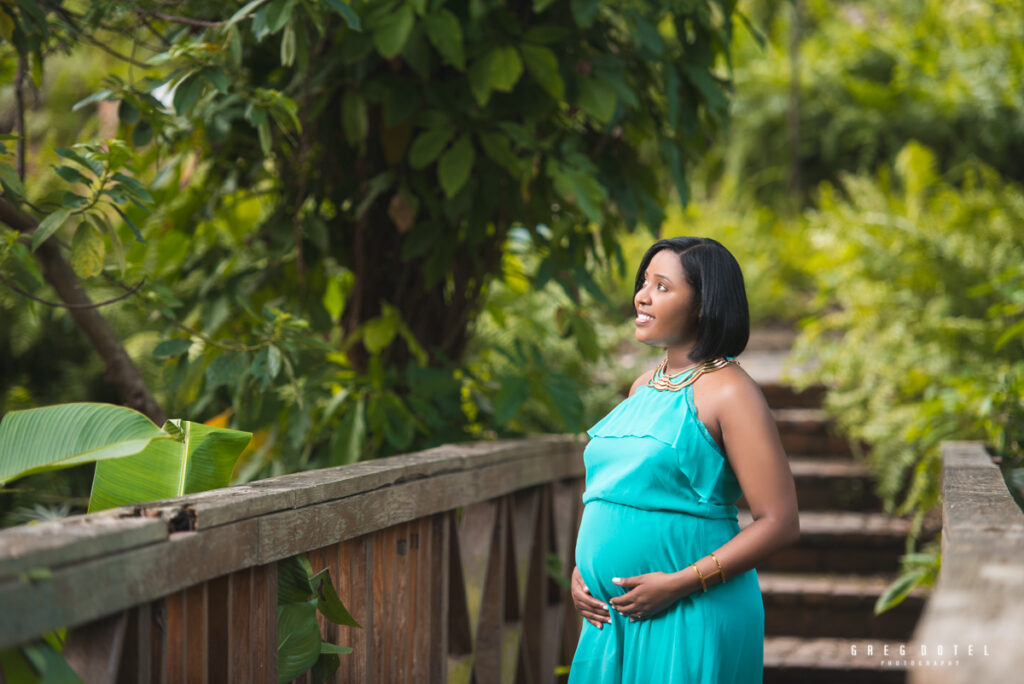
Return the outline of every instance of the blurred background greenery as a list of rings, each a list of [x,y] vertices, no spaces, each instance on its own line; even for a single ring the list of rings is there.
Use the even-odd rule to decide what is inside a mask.
[[[465,343],[453,359],[432,348],[422,356],[400,314],[385,306],[341,335],[329,324],[350,309],[357,275],[351,263],[328,255],[335,217],[352,209],[321,195],[316,206],[300,204],[307,273],[302,274],[301,250],[286,241],[293,217],[279,212],[291,189],[237,160],[258,160],[271,132],[236,103],[217,108],[213,95],[197,99],[207,119],[189,126],[151,106],[152,128],[173,143],[173,153],[139,144],[133,163],[159,208],[151,215],[125,205],[149,241],[143,246],[121,225],[130,272],[148,276],[145,294],[102,308],[159,403],[168,413],[256,432],[234,475],[236,482],[469,440],[584,430],[606,411],[657,354],[634,342],[631,287],[640,256],[657,237],[690,234],[716,238],[732,251],[744,269],[753,325],[798,328],[794,360],[817,364],[792,382],[828,386],[827,409],[848,436],[872,443],[871,459],[889,510],[921,517],[938,503],[939,441],[983,438],[999,453],[1011,483],[1022,484],[1024,409],[1024,87],[1024,4],[1017,1],[740,1],[727,52],[717,51],[708,73],[731,79],[729,118],[714,119],[714,92],[707,92],[685,155],[686,183],[669,161],[658,167],[659,183],[670,182],[662,214],[648,207],[626,222],[598,222],[582,207],[546,224],[527,212],[481,242],[500,241],[499,266],[481,283],[481,306],[468,314]],[[68,314],[0,286],[0,412],[66,401],[122,401],[104,379],[104,365]],[[71,107],[117,78],[136,83],[144,72],[85,42],[47,56],[45,73],[31,93],[25,128],[29,147],[26,185],[38,199],[65,187],[50,168],[60,162],[54,148],[85,140],[149,135],[132,116],[105,120],[98,109]],[[89,466],[22,479],[0,492],[0,514],[7,525],[83,509],[91,476]],[[285,93],[292,74],[276,67],[277,52],[249,35],[238,39],[247,66]],[[18,66],[13,49],[4,48],[0,112],[10,112]],[[302,142],[282,124],[269,142],[301,158]],[[364,109],[347,99],[334,120],[358,131]],[[16,254],[2,266],[11,282],[35,282],[41,297],[47,291],[37,274],[18,274]],[[88,287],[97,301],[124,293],[118,284],[93,276]],[[605,172],[595,167],[567,177],[584,198],[597,191],[579,185]],[[355,338],[374,350],[358,363],[346,354]],[[264,119],[289,116],[282,103],[264,102]],[[436,234],[408,250],[423,255],[441,242]],[[209,343],[214,338],[253,345],[252,351]],[[302,165],[278,169],[291,180],[302,177]],[[904,500],[894,498],[907,479],[913,484]],[[397,344],[406,350],[397,356],[377,353]],[[201,6],[183,3],[192,16],[203,16]],[[284,54],[288,20],[278,26]],[[515,193],[515,185],[476,190]],[[110,250],[108,273],[119,270]]]

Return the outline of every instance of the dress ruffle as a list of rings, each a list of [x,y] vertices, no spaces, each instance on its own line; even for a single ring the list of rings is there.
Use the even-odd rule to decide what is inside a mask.
[[[658,390],[645,384],[638,387],[634,394],[621,402],[586,432],[591,439],[603,438],[646,437],[659,441],[675,451],[678,468],[701,503],[707,502],[730,507],[742,493],[724,454],[698,417],[692,398],[692,385],[676,391]]]

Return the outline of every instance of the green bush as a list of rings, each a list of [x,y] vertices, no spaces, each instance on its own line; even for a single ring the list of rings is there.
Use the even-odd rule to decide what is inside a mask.
[[[805,264],[816,280],[816,306],[823,314],[805,319],[791,360],[803,363],[816,359],[817,369],[796,378],[798,386],[819,382],[831,388],[825,407],[846,435],[871,443],[870,458],[887,511],[913,515],[916,525],[907,546],[914,544],[924,514],[939,504],[940,441],[982,439],[995,446],[1008,464],[1024,465],[1024,319],[1024,191],[979,162],[939,175],[933,152],[912,142],[897,154],[894,174],[883,166],[875,178],[843,174],[840,186],[822,185],[818,208],[804,214],[811,247]],[[897,501],[903,483],[910,484],[901,500]]]
[[[810,192],[823,180],[835,182],[841,172],[870,172],[882,163],[891,162],[903,145],[914,138],[933,149],[942,169],[977,157],[1014,181],[1024,179],[1024,81],[1024,53],[1019,46],[1024,25],[1024,6],[1017,0],[994,0],[990,2],[952,2],[937,0],[898,3],[863,0],[838,4],[821,0],[805,0],[801,26],[800,77],[800,167],[803,188]],[[761,201],[777,207],[788,195],[790,147],[787,124],[790,108],[790,27],[792,12],[789,4],[763,0],[742,5],[767,34],[766,46],[760,47],[747,31],[736,31],[733,46],[736,87],[728,142],[705,161],[711,178],[733,175]]]

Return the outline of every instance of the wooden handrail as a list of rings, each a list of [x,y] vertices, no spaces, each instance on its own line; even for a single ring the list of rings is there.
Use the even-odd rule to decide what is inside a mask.
[[[914,633],[906,659],[918,661],[956,661],[953,665],[942,666],[937,664],[907,667],[911,684],[956,684],[983,681],[1003,681],[1024,669],[1024,650],[1020,645],[1024,629],[1024,603],[1019,599],[1024,593],[1024,513],[1012,498],[1001,472],[980,442],[952,441],[942,443],[942,561],[940,575]]]
[[[307,552],[315,568],[329,567],[342,599],[367,630],[325,625],[325,638],[368,648],[345,657],[336,681],[384,681],[399,652],[380,653],[382,642],[411,653],[405,672],[410,681],[431,681],[465,669],[483,677],[494,668],[527,666],[538,681],[553,681],[554,666],[568,658],[579,626],[566,590],[547,575],[548,554],[556,553],[566,574],[573,567],[575,533],[581,510],[583,442],[571,435],[545,435],[527,439],[457,444],[345,466],[292,474],[172,499],[0,531],[0,649],[22,644],[60,627],[87,626],[74,633],[102,633],[122,646],[119,660],[106,670],[129,672],[135,681],[174,681],[175,676],[204,674],[202,682],[224,675],[228,681],[276,681],[276,560]],[[432,631],[415,636],[424,643],[398,643],[413,636],[401,631],[419,616]],[[199,617],[188,610],[203,615],[203,643],[192,633]],[[380,586],[380,573],[388,574],[395,587]],[[506,650],[513,641],[523,653]],[[236,631],[236,620],[250,621]],[[533,601],[536,615],[525,614]]]

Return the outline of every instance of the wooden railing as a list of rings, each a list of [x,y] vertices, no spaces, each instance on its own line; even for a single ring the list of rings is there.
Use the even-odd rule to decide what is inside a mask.
[[[315,570],[327,567],[342,600],[363,629],[321,623],[325,640],[350,647],[333,682],[471,682],[552,682],[557,666],[570,663],[580,624],[565,587],[553,579],[548,566],[556,558],[562,575],[572,569],[583,486],[582,442],[572,436],[544,436],[523,440],[458,444],[341,467],[293,474],[159,502],[0,531],[0,649],[25,644],[57,628],[71,627],[64,655],[87,682],[277,682],[277,560],[305,552]]]
[[[941,564],[939,579],[919,621],[906,655],[891,653],[886,659],[914,660],[917,664],[907,666],[910,684],[942,684],[1014,681],[1024,669],[1024,558],[1024,513],[1013,499],[999,469],[980,442],[943,442]]]

